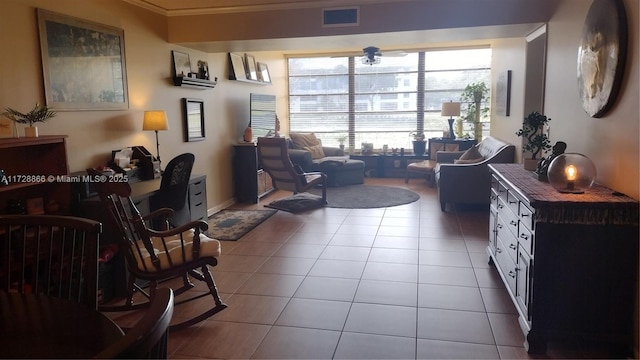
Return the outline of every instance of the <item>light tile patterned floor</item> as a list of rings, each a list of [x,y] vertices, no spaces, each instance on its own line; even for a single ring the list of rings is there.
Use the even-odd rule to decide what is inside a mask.
[[[516,312],[495,270],[487,264],[488,211],[441,212],[436,191],[421,180],[413,180],[406,186],[402,179],[368,179],[369,184],[408,187],[421,195],[419,201],[406,205],[383,209],[319,209],[296,215],[280,211],[237,242],[223,241],[223,253],[213,273],[228,309],[197,325],[170,334],[169,349],[172,358],[187,358],[388,359],[497,359],[529,358],[522,346],[524,339],[518,325]],[[595,357],[594,353],[565,346],[556,348],[552,344],[546,357],[553,358]],[[235,205],[236,208],[262,208],[265,203],[290,193],[273,193],[256,205]],[[188,316],[189,308],[199,304],[176,307],[176,317]]]

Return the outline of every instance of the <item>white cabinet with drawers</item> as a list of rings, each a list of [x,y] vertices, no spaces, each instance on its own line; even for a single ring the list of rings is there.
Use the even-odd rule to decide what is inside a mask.
[[[599,185],[584,194],[560,194],[547,183],[539,181],[519,164],[489,164],[492,180],[488,254],[502,280],[519,314],[519,324],[525,336],[525,346],[530,353],[544,353],[549,340],[580,340],[600,342],[610,347],[616,356],[629,356],[632,350],[634,333],[633,325],[634,297],[637,290],[638,264],[638,228],[639,210],[637,201]]]

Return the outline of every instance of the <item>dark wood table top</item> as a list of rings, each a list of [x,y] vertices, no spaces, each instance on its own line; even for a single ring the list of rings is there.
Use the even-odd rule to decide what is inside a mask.
[[[122,331],[111,319],[94,309],[76,303],[61,299],[32,294],[7,293],[0,291],[0,358],[90,358],[124,335]]]

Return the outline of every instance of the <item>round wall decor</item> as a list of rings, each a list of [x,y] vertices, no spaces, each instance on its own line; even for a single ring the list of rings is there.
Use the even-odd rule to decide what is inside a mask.
[[[619,91],[625,66],[627,47],[627,21],[623,0],[594,0],[589,10],[584,24],[580,46],[578,50],[577,65],[578,89],[584,110],[592,117],[598,118],[603,116],[612,106]]]

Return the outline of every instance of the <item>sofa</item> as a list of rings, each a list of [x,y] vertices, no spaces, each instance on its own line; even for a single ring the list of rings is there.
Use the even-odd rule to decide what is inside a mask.
[[[334,147],[323,146],[317,138],[312,134],[308,134],[290,133],[288,138],[289,156],[293,164],[298,165],[305,172],[319,171],[327,174],[327,186],[331,187],[360,184],[364,184],[364,172],[365,164],[363,161],[350,159],[348,155],[344,155],[344,151],[340,148]]]
[[[490,199],[491,176],[487,165],[493,163],[513,163],[515,158],[515,146],[489,136],[467,151],[438,151],[436,155],[435,179],[441,208],[444,212],[447,204],[489,205]]]

